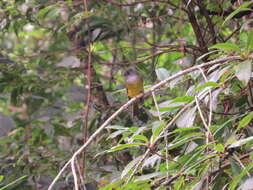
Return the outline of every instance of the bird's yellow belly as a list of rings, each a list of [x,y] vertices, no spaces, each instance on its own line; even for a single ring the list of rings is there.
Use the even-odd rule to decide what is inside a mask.
[[[138,81],[136,82],[127,83],[126,85],[127,89],[128,97],[132,98],[139,95],[139,94],[143,93],[143,82],[141,81]]]

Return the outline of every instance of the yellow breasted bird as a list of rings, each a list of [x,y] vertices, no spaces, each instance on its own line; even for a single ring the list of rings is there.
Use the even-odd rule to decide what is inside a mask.
[[[141,76],[139,74],[134,68],[130,67],[124,72],[125,84],[127,91],[128,96],[130,99],[137,96],[142,93],[143,93],[144,89],[143,84],[143,80]],[[141,106],[143,103],[143,99],[141,98],[140,100],[136,101],[133,105],[133,114],[134,116],[138,116],[140,111],[139,106]]]

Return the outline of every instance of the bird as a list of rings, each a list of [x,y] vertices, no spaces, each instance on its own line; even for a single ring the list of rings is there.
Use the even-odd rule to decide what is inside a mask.
[[[125,86],[127,91],[128,98],[130,99],[135,97],[143,93],[144,91],[143,80],[142,76],[138,73],[136,69],[132,67],[129,67],[124,73],[125,82]],[[135,102],[132,106],[132,112],[133,116],[138,116],[140,113],[140,106],[143,105],[143,98],[141,98]]]

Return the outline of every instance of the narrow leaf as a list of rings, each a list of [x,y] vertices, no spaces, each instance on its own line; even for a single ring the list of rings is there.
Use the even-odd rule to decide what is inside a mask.
[[[147,137],[143,135],[135,135],[137,136],[133,136],[132,138],[138,140],[144,141],[144,142],[148,143],[149,141]]]
[[[237,128],[237,130],[239,130],[249,124],[250,120],[251,121],[253,117],[253,111],[251,112],[241,120]]]
[[[209,48],[212,49],[220,49],[226,51],[232,51],[237,50],[235,51],[240,51],[240,47],[235,44],[229,43],[220,43],[215,45],[214,45]]]
[[[248,34],[247,47],[247,53],[251,53],[250,52],[253,48],[253,30],[251,30]]]
[[[155,129],[151,138],[151,144],[155,141],[157,137],[165,126],[165,122],[161,122],[161,124],[155,128]]]
[[[180,133],[189,131],[198,129],[201,127],[191,127],[187,128],[180,128],[176,129],[171,133]]]
[[[231,13],[225,20],[222,25],[223,25],[230,20],[237,14],[242,11],[252,10],[248,8],[247,7],[253,3],[252,1],[250,2],[246,2],[242,4],[239,8]]]
[[[159,111],[164,111],[162,112],[170,111],[178,109],[179,109],[183,106],[173,106],[171,107],[159,107]]]
[[[140,143],[130,143],[128,144],[123,144],[112,147],[109,151],[108,149],[108,152],[112,152],[121,150],[132,147],[138,146],[142,146],[143,145],[144,146],[146,144]]]
[[[241,175],[239,175],[233,179],[231,185],[230,183],[230,188],[228,189],[233,190],[234,190],[243,177],[247,174],[247,172],[253,168],[253,162],[250,162],[248,166],[239,174]]]
[[[132,171],[132,169],[139,161],[142,157],[143,156],[140,156],[136,158],[129,163],[127,165],[122,172],[121,177],[122,178],[123,178],[128,174],[131,169]]]
[[[192,108],[187,110],[176,120],[176,124],[178,127],[179,128],[185,128],[193,126],[193,124],[196,114],[196,106]]]
[[[180,96],[182,97],[178,97],[174,99],[170,102],[170,104],[175,103],[185,103],[190,102],[194,100],[194,97],[192,96]]]
[[[201,85],[200,86],[196,88],[196,92],[198,92],[203,89],[209,87],[217,87],[220,85],[218,83],[211,81],[207,82],[205,84]]]

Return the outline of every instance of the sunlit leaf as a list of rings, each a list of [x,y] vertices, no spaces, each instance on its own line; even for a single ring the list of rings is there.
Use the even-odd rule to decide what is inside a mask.
[[[171,107],[159,107],[159,111],[165,112],[175,110],[180,108],[183,106],[173,106]]]
[[[170,104],[175,103],[185,103],[190,102],[194,100],[194,97],[192,96],[180,96],[182,97],[177,97],[170,102]]]
[[[221,144],[217,144],[214,148],[214,150],[220,152],[224,153],[225,149],[225,147]]]
[[[157,69],[156,70],[156,74],[159,80],[163,80],[169,77],[170,75],[167,69],[163,68],[159,68]]]
[[[143,141],[147,143],[149,142],[148,138],[146,136],[142,135],[136,135],[132,137],[134,139]]]
[[[2,175],[0,175],[0,182],[2,182],[4,178],[4,176]]]
[[[228,43],[222,43],[216,44],[210,47],[210,49],[220,49],[226,51],[240,51],[240,47],[235,44],[230,43],[226,42]]]
[[[220,85],[218,83],[211,81],[207,82],[205,84],[201,85],[198,87],[196,89],[197,92],[208,87],[217,87]]]
[[[239,80],[243,82],[246,85],[248,82],[250,78],[252,73],[251,71],[252,65],[252,61],[250,60],[246,60],[242,62],[237,64],[234,69],[235,69],[235,74]]]
[[[154,167],[155,163],[159,162],[161,159],[161,157],[159,155],[155,154],[151,156],[145,160],[142,166],[142,168],[149,167]]]
[[[161,122],[160,125],[159,125],[154,129],[153,134],[151,138],[151,144],[155,141],[158,136],[165,126],[166,123],[165,122]]]
[[[180,133],[194,130],[201,128],[199,127],[189,127],[185,128],[180,128],[176,129],[173,131],[171,132],[174,133]]]
[[[184,128],[193,126],[193,124],[196,114],[196,108],[194,105],[194,107],[185,111],[176,121],[177,126],[180,128]]]
[[[237,128],[237,130],[239,130],[244,127],[247,126],[252,119],[253,117],[253,112],[250,112],[249,114],[242,119],[239,123],[239,124]]]

